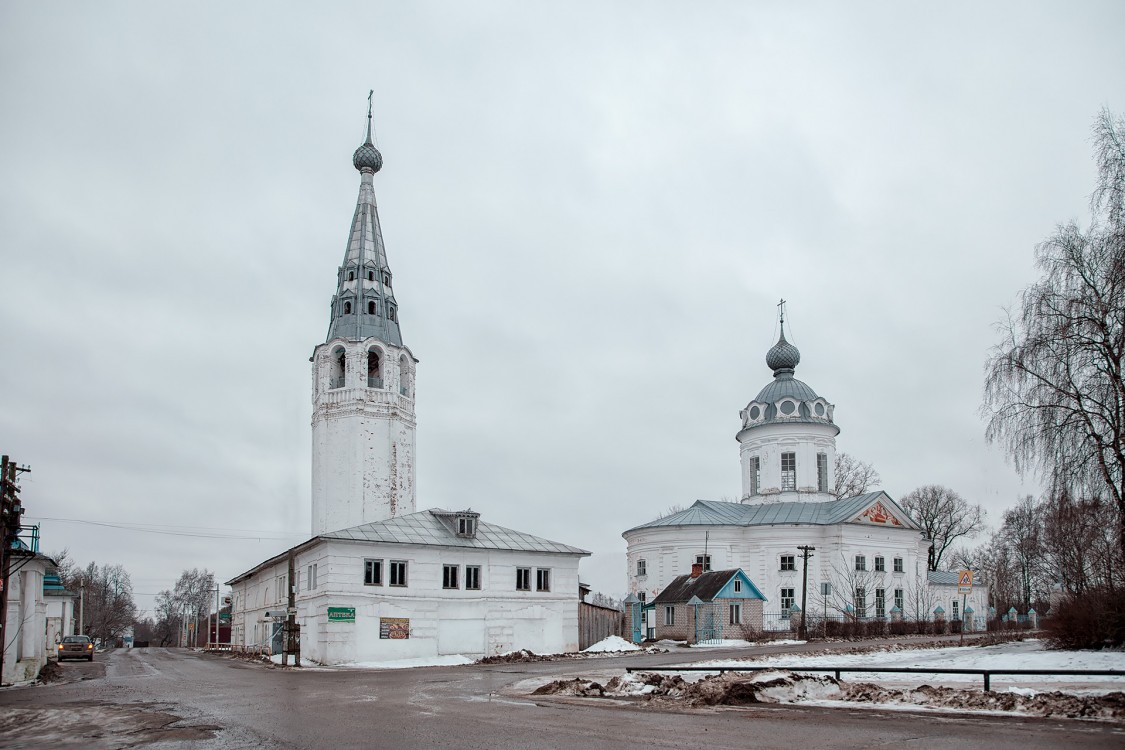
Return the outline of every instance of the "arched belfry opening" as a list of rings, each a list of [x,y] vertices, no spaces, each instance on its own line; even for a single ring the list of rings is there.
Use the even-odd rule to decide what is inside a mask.
[[[377,349],[373,348],[367,352],[367,388],[383,389],[383,383],[380,352]]]
[[[413,381],[409,358],[404,354],[399,357],[400,394],[409,397],[413,394]]]
[[[345,384],[346,362],[346,353],[343,347],[337,347],[332,354],[332,369],[329,386],[331,388],[343,388]]]

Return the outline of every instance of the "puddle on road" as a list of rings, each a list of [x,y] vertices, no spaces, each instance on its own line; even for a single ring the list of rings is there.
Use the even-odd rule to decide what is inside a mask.
[[[76,703],[63,705],[25,708],[7,707],[0,718],[0,748],[88,748],[92,750],[113,750],[143,746],[154,742],[171,741],[189,742],[210,739],[221,727],[213,725],[180,726],[181,718],[161,710],[150,704],[114,705],[94,703]]]

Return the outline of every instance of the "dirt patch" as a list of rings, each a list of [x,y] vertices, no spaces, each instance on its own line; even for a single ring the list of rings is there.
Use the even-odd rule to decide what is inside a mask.
[[[596,682],[576,678],[572,680],[557,680],[542,686],[534,691],[532,695],[562,695],[592,697],[600,697],[605,695],[605,688]]]
[[[1055,691],[1030,694],[1006,692],[984,692],[924,685],[916,689],[895,690],[868,683],[847,684],[841,699],[864,703],[891,703],[974,710],[1004,711],[1019,712],[1050,718],[1075,718],[1120,721],[1125,719],[1125,693],[1117,692],[1100,695],[1074,695]]]
[[[6,708],[0,718],[0,746],[7,748],[88,748],[92,750],[115,750],[137,747],[156,742],[170,741],[193,742],[212,738],[221,727],[210,725],[183,726],[181,718],[151,704],[117,705],[93,703],[73,703],[52,706],[29,708]]]
[[[43,683],[48,683],[61,680],[65,678],[65,673],[57,661],[48,660],[44,666],[40,671],[38,675],[38,680]]]

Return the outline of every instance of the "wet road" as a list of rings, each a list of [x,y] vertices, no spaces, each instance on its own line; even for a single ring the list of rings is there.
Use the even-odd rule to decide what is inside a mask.
[[[511,687],[520,681],[582,675],[591,677],[627,666],[647,666],[700,659],[698,653],[636,656],[591,660],[381,671],[346,669],[284,670],[222,657],[170,649],[140,649],[99,655],[94,664],[66,662],[62,683],[0,691],[0,748],[127,748],[158,742],[156,748],[391,748],[402,750],[413,748],[684,748],[703,744],[708,748],[844,748],[881,746],[943,748],[987,747],[991,750],[1070,747],[1117,748],[1125,747],[1125,728],[1082,722],[1032,719],[922,715],[918,713],[778,706],[661,712],[622,702],[527,697]]]

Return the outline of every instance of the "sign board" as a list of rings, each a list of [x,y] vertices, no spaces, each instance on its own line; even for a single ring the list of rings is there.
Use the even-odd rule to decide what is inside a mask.
[[[970,570],[960,570],[958,576],[958,594],[970,594],[973,586],[973,572]]]
[[[410,622],[409,618],[380,618],[380,639],[409,639],[410,631]]]
[[[355,607],[328,607],[327,612],[328,622],[355,622]]]

